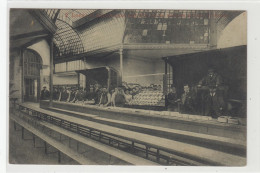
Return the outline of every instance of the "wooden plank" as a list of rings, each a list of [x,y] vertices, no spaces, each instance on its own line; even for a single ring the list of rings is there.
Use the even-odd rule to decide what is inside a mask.
[[[108,122],[120,124],[127,126],[129,126],[141,128],[148,130],[154,130],[166,133],[170,133],[174,134],[181,135],[188,137],[198,138],[202,140],[205,140],[219,143],[219,142],[228,144],[244,148],[245,150],[246,146],[246,142],[241,140],[238,140],[224,137],[209,135],[200,133],[196,133],[187,131],[172,129],[161,127],[135,123],[123,121],[115,120],[99,117],[95,117],[92,119],[100,120],[106,122]]]
[[[141,109],[136,109],[136,111],[134,112],[127,110],[129,109],[123,108],[119,108],[115,109],[112,107],[107,107],[107,109],[103,109],[97,106],[91,105],[79,105],[71,103],[63,102],[59,102],[55,101],[54,103],[57,103],[61,105],[68,106],[73,106],[81,108],[88,108],[93,109],[99,111],[103,111],[115,113],[125,113],[130,114],[134,116],[152,117],[156,118],[176,120],[181,121],[185,123],[193,123],[198,124],[202,126],[215,126],[221,128],[229,128],[242,129],[246,128],[244,126],[231,124],[225,123],[219,123],[218,121],[214,120],[204,120],[190,119],[186,118],[169,116],[163,115],[151,114],[143,113]]]
[[[54,107],[48,109],[51,109],[49,110],[59,111],[66,112],[67,113],[79,115],[90,118],[95,118],[99,116],[97,115],[89,114],[78,112],[67,110],[56,108],[52,108]]]
[[[74,133],[65,129],[59,127],[46,122],[41,122],[42,125],[46,126],[46,127],[55,131],[71,138],[84,144],[94,148],[98,150],[106,153],[113,156],[125,161],[131,164],[136,165],[160,165],[156,163],[142,158],[126,152],[118,150],[118,149],[108,146],[99,142],[93,140]]]
[[[95,129],[104,133],[108,134],[139,143],[146,144],[152,147],[156,147],[168,151],[170,151],[176,154],[189,156],[190,157],[210,162],[210,163],[218,165],[237,166],[242,166],[246,164],[246,158],[210,149],[185,143],[171,140],[153,136],[136,132],[131,131],[117,128],[106,125],[101,124],[65,115],[44,110],[41,111],[58,118],[64,119],[68,121],[71,121],[80,125]]]
[[[17,123],[28,130],[29,131],[38,137],[45,141],[52,146],[66,155],[76,161],[80,164],[85,165],[95,165],[98,163],[91,161],[92,160],[86,158],[82,155],[74,151],[68,147],[61,143],[53,139],[47,135],[41,132],[40,131],[29,124],[25,122],[19,118],[12,115],[10,115],[10,118]]]

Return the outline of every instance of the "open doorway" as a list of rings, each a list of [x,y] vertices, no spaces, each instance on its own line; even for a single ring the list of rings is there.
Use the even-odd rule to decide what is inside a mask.
[[[24,101],[31,102],[38,102],[39,98],[40,89],[39,86],[39,78],[26,78],[24,79],[25,83],[25,88]]]

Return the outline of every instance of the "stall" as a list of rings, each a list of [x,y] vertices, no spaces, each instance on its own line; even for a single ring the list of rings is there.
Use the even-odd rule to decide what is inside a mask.
[[[94,89],[94,85],[97,84],[101,86],[101,87],[105,87],[109,90],[113,89],[119,85],[119,82],[118,73],[115,69],[111,67],[105,66],[106,67],[101,67],[89,69],[80,70],[76,70],[76,72],[85,75],[86,79],[86,91],[88,91],[88,92]]]
[[[216,73],[220,75],[223,79],[223,86],[225,87],[226,95],[226,100],[230,107],[233,116],[246,117],[246,109],[247,87],[247,46],[238,46],[234,47],[219,49],[195,53],[179,55],[176,56],[162,57],[165,62],[165,75],[164,90],[166,94],[171,86],[175,86],[178,97],[180,97],[183,92],[183,86],[187,84],[196,89],[196,87],[201,79],[207,75],[208,68],[214,68]]]

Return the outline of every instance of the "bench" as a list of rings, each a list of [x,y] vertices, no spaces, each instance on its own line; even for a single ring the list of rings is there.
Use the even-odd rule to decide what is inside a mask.
[[[114,126],[130,130],[129,129],[140,132],[154,135],[159,136],[164,136],[174,138],[180,138],[185,139],[191,141],[191,142],[196,140],[197,141],[206,143],[210,145],[218,145],[222,147],[229,146],[227,147],[237,148],[241,150],[246,150],[246,141],[239,140],[223,137],[210,135],[179,130],[166,128],[161,127],[135,123],[105,118],[94,115],[77,112],[59,109],[57,108],[48,108],[51,110],[56,111],[62,113],[66,113],[74,115],[76,115],[76,117],[91,120],[97,122]]]
[[[13,116],[10,116],[11,119],[23,127],[27,130],[35,135],[55,148],[59,151],[63,153],[74,160],[80,164],[85,165],[94,165],[98,163],[92,161],[89,159],[83,157],[78,153],[74,151],[60,142],[57,141],[45,134],[40,131],[29,124],[25,122],[17,117]]]
[[[103,135],[106,134],[134,142],[135,143],[142,144],[146,146],[146,148],[152,147],[157,149],[159,154],[159,150],[176,154],[177,155],[195,160],[199,160],[199,161],[214,165],[240,166],[246,165],[246,158],[218,151],[181,142],[171,140],[140,133],[118,128],[93,122],[86,120],[65,115],[37,108],[38,112],[45,114],[45,116],[49,116],[48,121],[54,118],[65,121],[68,121],[77,125],[77,129],[84,127],[98,131]],[[22,107],[27,107],[23,103]],[[29,109],[33,109],[31,106]]]
[[[95,141],[88,138],[82,137],[84,136],[79,135],[67,130],[56,126],[45,122],[41,122],[41,124],[48,128],[61,134],[75,140],[84,144],[91,147],[108,154],[112,156],[116,157],[127,162],[128,163],[135,165],[157,165],[156,163],[139,157],[132,154],[127,153],[123,151],[119,151],[119,150],[101,143]]]

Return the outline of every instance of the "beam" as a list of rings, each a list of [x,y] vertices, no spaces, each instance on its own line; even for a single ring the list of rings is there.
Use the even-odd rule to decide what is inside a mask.
[[[44,28],[46,28],[50,33],[55,34],[56,30],[58,29],[54,22],[46,15],[39,9],[31,9],[29,10],[28,10],[30,14],[40,22]]]
[[[27,33],[21,34],[10,36],[10,40],[13,41],[23,39],[30,39],[30,38],[32,39],[41,37],[45,37],[49,35],[49,32],[42,30],[43,31],[38,31]]]
[[[99,57],[103,57],[103,58],[108,56],[115,52],[117,52],[120,47],[120,45],[119,44],[109,47],[100,49],[84,53],[73,55],[64,56],[60,57],[54,57],[54,62],[55,64],[60,63],[71,61],[83,59],[85,58],[86,59]]]
[[[208,44],[174,44],[156,43],[125,43],[124,45],[124,49],[137,50],[148,50],[161,49],[159,50],[166,49],[164,50],[171,49],[189,49],[202,50],[210,48]]]

